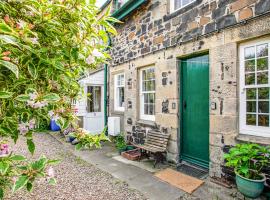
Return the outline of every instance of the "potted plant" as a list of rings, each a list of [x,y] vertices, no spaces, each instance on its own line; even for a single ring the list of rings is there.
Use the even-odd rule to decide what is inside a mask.
[[[238,190],[245,196],[252,198],[257,198],[262,192],[264,188],[264,184],[266,179],[264,174],[262,173],[262,169],[270,163],[270,147],[266,147],[256,144],[237,144],[236,147],[231,148],[228,154],[225,154],[224,157],[226,162],[226,166],[233,167],[236,175],[236,182]]]
[[[126,143],[124,135],[121,133],[120,135],[116,136],[115,140],[116,146],[117,150],[118,148],[119,154],[120,154],[125,151],[127,150],[127,143]]]

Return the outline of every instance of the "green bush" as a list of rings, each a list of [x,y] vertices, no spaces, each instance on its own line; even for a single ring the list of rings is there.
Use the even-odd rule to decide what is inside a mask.
[[[262,178],[261,175],[263,167],[264,167],[270,164],[270,147],[267,147],[256,144],[252,144],[244,143],[242,144],[237,144],[236,147],[231,148],[228,154],[225,154],[224,157],[226,162],[226,166],[234,168],[236,173],[246,178],[255,180],[259,180]]]
[[[99,10],[95,5],[95,0],[0,0],[0,138],[11,138],[16,142],[19,137],[26,137],[29,151],[33,154],[35,150],[35,145],[32,136],[34,132],[38,131],[38,127],[45,127],[44,121],[49,121],[52,117],[63,130],[75,123],[76,116],[72,108],[72,101],[77,100],[82,90],[77,80],[82,76],[86,75],[90,70],[107,61],[111,57],[106,53],[108,38],[107,33],[116,34],[115,28],[109,23],[117,21],[109,16],[109,10],[102,16],[98,17]],[[11,158],[6,143],[0,141],[3,145],[3,149],[0,149],[0,171],[1,175],[0,186],[0,199],[4,197],[4,192],[26,188],[31,191],[32,184],[37,177],[44,175],[50,162],[43,158],[36,162],[42,163],[38,173],[33,174],[31,169],[27,170],[23,166],[22,170],[18,168],[20,163]],[[11,181],[14,177],[17,181]]]

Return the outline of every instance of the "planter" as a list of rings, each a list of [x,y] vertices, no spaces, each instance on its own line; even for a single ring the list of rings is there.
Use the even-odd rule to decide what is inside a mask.
[[[122,153],[121,155],[125,158],[129,160],[130,160],[134,161],[139,159],[141,155],[141,153],[139,149],[133,149],[135,150],[131,150],[123,152]]]
[[[56,124],[55,120],[51,120],[50,123],[50,129],[53,131],[60,131],[60,127]]]
[[[264,188],[264,183],[266,179],[264,175],[260,175],[262,176],[262,180],[256,180],[248,179],[244,177],[243,177],[236,172],[235,171],[236,175],[236,182],[238,190],[245,196],[251,198],[255,198],[259,197],[262,192]]]
[[[126,148],[127,152],[128,151],[136,149],[137,148],[131,145],[128,145]]]
[[[127,149],[127,147],[123,147],[125,148],[118,149],[119,154],[120,154],[121,156],[122,152],[125,152]]]

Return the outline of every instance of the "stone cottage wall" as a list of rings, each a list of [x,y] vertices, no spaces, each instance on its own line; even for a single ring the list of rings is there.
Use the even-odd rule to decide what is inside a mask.
[[[124,129],[129,139],[142,143],[149,128],[172,134],[168,148],[168,160],[178,163],[180,145],[178,108],[179,104],[179,76],[178,71],[180,58],[204,52],[209,53],[210,61],[210,103],[216,105],[215,110],[210,108],[210,175],[221,178],[227,176],[223,169],[224,162],[223,157],[224,151],[236,143],[239,135],[238,126],[238,83],[239,77],[238,48],[240,43],[256,38],[267,37],[270,33],[270,15],[266,14],[270,11],[270,1],[260,0],[198,0],[193,4],[172,14],[167,14],[168,6],[166,0],[152,0],[132,15],[124,20],[126,21],[117,27],[119,35],[114,38],[111,54],[113,58],[110,68],[110,83],[114,83],[113,74],[124,71],[126,79],[125,93],[126,105],[125,112],[120,114],[123,119]],[[155,123],[144,122],[139,119],[138,69],[154,64],[156,71],[156,119]],[[113,98],[114,88],[110,86],[110,115],[115,115],[113,108]]]

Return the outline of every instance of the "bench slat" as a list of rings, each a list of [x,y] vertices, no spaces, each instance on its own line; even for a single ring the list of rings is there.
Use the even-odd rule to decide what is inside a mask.
[[[146,139],[151,139],[159,141],[163,141],[167,142],[169,139],[164,138],[160,138],[152,136],[147,136]]]
[[[148,135],[151,136],[159,138],[163,138],[168,139],[169,137],[169,135],[161,134],[159,134],[147,133],[147,137]]]

